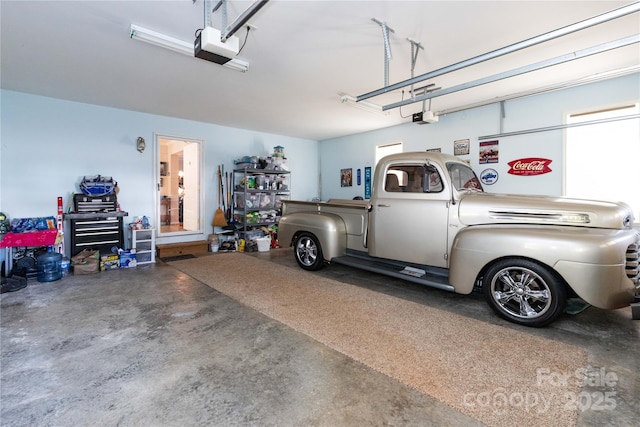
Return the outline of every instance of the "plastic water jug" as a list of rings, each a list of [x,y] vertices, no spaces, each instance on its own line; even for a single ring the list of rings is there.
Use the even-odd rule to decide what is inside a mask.
[[[62,275],[61,260],[62,262],[62,255],[52,251],[52,247],[49,247],[47,252],[38,256],[37,261],[37,282],[49,282],[61,279]]]

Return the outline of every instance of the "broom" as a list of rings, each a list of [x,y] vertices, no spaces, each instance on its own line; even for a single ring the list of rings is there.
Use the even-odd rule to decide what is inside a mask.
[[[215,212],[214,217],[212,223],[213,226],[225,227],[228,225],[225,216],[224,211],[220,208],[220,203],[222,187],[222,179],[221,168],[219,164],[218,169],[218,179],[219,183],[218,188],[218,207]]]

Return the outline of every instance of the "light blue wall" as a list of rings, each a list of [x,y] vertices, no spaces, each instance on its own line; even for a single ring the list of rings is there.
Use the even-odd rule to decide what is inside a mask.
[[[292,171],[292,199],[307,200],[320,195],[322,199],[364,196],[364,185],[356,186],[356,169],[375,164],[375,146],[402,141],[405,151],[420,151],[431,148],[441,148],[443,152],[452,154],[454,140],[469,139],[471,144],[470,156],[464,156],[478,174],[488,166],[478,162],[478,136],[500,133],[500,105],[494,104],[440,117],[439,123],[424,125],[408,123],[390,128],[318,142],[129,111],[72,102],[8,91],[1,91],[0,190],[0,210],[14,217],[54,215],[57,196],[64,196],[66,206],[70,193],[76,190],[82,176],[98,174],[111,175],[120,183],[119,202],[131,217],[149,215],[155,224],[154,193],[154,153],[150,147],[142,154],[135,149],[136,138],[142,135],[152,147],[154,133],[174,135],[205,140],[206,218],[212,218],[217,205],[215,176],[218,163],[230,171],[234,160],[245,155],[267,155],[278,145],[283,145]],[[562,193],[564,132],[560,130],[500,138],[500,162],[489,166],[499,171],[500,181],[486,188],[490,192],[558,195]],[[639,101],[640,95],[640,73],[610,80],[505,102],[502,130],[506,132],[563,124],[566,114]],[[544,157],[552,160],[551,173],[532,177],[520,177],[507,174],[508,162],[523,157]],[[339,179],[342,168],[354,168],[353,187],[341,187]]]
[[[352,187],[340,187],[340,169],[352,168],[355,177],[356,169],[375,164],[375,146],[403,141],[405,151],[422,151],[433,148],[441,148],[443,153],[453,154],[453,142],[460,139],[470,139],[470,156],[460,156],[470,160],[470,164],[478,175],[489,166],[499,172],[499,182],[485,188],[489,192],[558,195],[562,194],[564,131],[560,130],[499,138],[499,164],[479,164],[479,137],[501,133],[500,104],[494,104],[439,117],[439,123],[421,125],[408,123],[380,130],[323,141],[320,145],[322,199],[337,198],[351,198],[364,195],[364,187],[356,185],[355,179]],[[634,103],[640,99],[640,73],[628,76],[504,102],[503,133],[564,124],[566,114]],[[526,177],[507,174],[509,161],[527,157],[538,157],[550,159],[552,172],[542,175]],[[437,97],[433,102],[437,107]],[[606,140],[602,147],[606,150]]]
[[[64,198],[65,210],[72,192],[79,192],[79,183],[83,176],[101,174],[115,177],[120,189],[118,196],[120,206],[130,214],[124,221],[129,222],[136,216],[148,215],[156,225],[155,208],[154,133],[165,134],[204,140],[205,180],[205,234],[211,233],[210,223],[217,206],[217,165],[224,164],[226,172],[232,170],[234,160],[246,155],[265,156],[272,153],[274,146],[283,145],[292,174],[292,198],[307,200],[317,196],[318,180],[318,142],[191,121],[73,102],[3,90],[1,94],[0,189],[0,211],[5,212],[10,218],[55,215],[58,195]],[[136,140],[140,135],[147,141],[147,148],[142,154],[136,150]]]

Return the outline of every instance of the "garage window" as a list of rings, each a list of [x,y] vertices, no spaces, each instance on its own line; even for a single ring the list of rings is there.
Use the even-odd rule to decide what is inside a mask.
[[[570,115],[567,119],[568,125],[597,121],[603,122],[570,127],[566,130],[564,195],[571,197],[612,201],[622,201],[630,205],[634,212],[636,224],[640,224],[640,192],[637,187],[640,180],[640,169],[637,164],[640,157],[640,120],[637,116],[640,112],[640,103],[616,108]]]

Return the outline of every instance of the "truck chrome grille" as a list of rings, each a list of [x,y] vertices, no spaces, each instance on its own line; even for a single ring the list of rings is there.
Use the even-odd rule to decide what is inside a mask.
[[[640,255],[640,242],[636,241],[627,248],[626,257],[626,274],[634,283],[637,287],[640,283],[640,269],[639,265]]]

